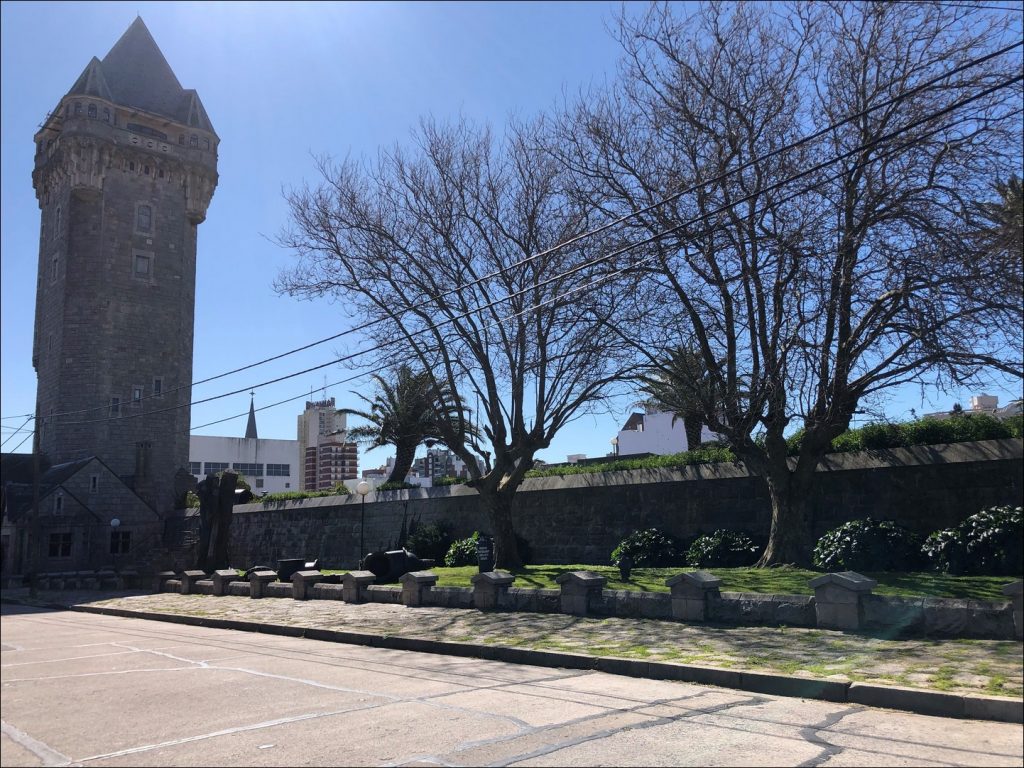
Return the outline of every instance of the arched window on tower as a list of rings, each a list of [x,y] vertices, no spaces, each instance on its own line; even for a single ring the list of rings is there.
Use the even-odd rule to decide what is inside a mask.
[[[191,134],[190,139],[190,147],[194,147],[198,148],[198,136],[195,134]]]
[[[75,102],[74,107],[74,112],[75,116],[77,116],[81,114],[82,110],[82,106],[80,102]]]
[[[185,139],[184,134],[179,134],[178,141],[179,145],[184,145],[185,143]]]
[[[210,149],[210,141],[208,138],[204,138],[203,141],[203,147],[206,151]]]
[[[97,106],[94,104],[90,103],[87,109],[87,113],[89,118],[95,119],[98,117],[98,113]]]
[[[111,120],[111,111],[109,107],[104,107],[104,121],[110,124]]]

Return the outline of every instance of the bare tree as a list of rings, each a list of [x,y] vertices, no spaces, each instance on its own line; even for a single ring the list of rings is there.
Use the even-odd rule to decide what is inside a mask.
[[[681,344],[697,351],[712,381],[702,407],[706,424],[725,437],[750,470],[766,478],[772,505],[771,539],[759,563],[809,562],[811,523],[808,506],[815,470],[834,437],[845,431],[860,401],[909,382],[963,385],[980,381],[991,370],[1021,376],[1021,254],[1009,259],[980,235],[976,201],[990,199],[992,183],[1017,173],[1021,163],[1020,50],[965,69],[928,89],[919,86],[1020,36],[1009,17],[936,3],[816,3],[784,7],[740,4],[705,5],[683,20],[669,6],[656,6],[636,22],[623,18],[619,36],[627,54],[620,82],[603,94],[587,94],[563,121],[559,158],[572,173],[576,195],[612,219],[629,213],[633,240],[650,242],[635,251],[635,271],[654,303],[648,323],[621,331],[664,368],[664,351]],[[799,459],[788,461],[784,433],[794,423],[806,429]],[[817,130],[820,139],[797,142]]]
[[[566,422],[599,404],[628,366],[629,345],[603,329],[619,310],[619,289],[586,263],[596,245],[590,242],[547,251],[590,227],[588,208],[566,194],[563,172],[547,150],[548,138],[540,125],[512,125],[503,142],[463,121],[450,127],[424,122],[415,136],[415,148],[384,151],[372,165],[321,162],[322,183],[288,195],[293,226],[279,240],[297,254],[296,267],[278,277],[277,290],[301,297],[332,296],[365,321],[377,321],[374,338],[381,345],[370,367],[408,356],[432,376],[434,396],[445,392],[452,401],[439,406],[441,440],[466,463],[496,538],[498,566],[513,569],[521,564],[516,545],[511,502],[538,450],[545,448]]]

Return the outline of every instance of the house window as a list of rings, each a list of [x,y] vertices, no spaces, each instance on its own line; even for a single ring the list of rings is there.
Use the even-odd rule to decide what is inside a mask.
[[[116,396],[112,396],[110,399],[110,415],[120,415],[120,398]]]
[[[131,547],[131,531],[119,530],[112,530],[110,538],[110,554],[115,555],[120,555],[129,554]]]
[[[152,206],[142,204],[137,207],[136,231],[147,233],[152,232]],[[145,173],[149,174],[149,167],[145,166]]]
[[[99,482],[99,475],[94,474],[90,476],[90,493],[94,493],[98,492]]]
[[[54,498],[54,504],[53,508],[54,514],[62,514],[64,507],[64,498],[62,493],[58,493]]]
[[[88,116],[93,119],[97,118],[98,114],[97,105],[90,103],[87,110]]]
[[[262,478],[256,478],[255,481],[255,487],[258,488],[263,488],[264,486],[264,479]]]
[[[226,462],[205,462],[205,470],[206,474],[216,474],[225,471],[229,468],[229,464]]]
[[[286,482],[285,484],[285,488],[287,489],[290,488],[290,482]]]
[[[246,463],[236,462],[232,465],[235,471],[247,477],[262,477],[264,473],[264,465],[260,463]]]
[[[266,476],[290,476],[290,464],[276,464],[268,463],[266,466]]]
[[[148,280],[152,277],[153,259],[152,254],[148,253],[136,252],[133,257],[133,276],[137,278]]]
[[[197,477],[201,475],[201,462],[195,462],[189,461],[188,466],[189,472],[193,475]]]
[[[71,556],[72,542],[72,532],[50,533],[48,553],[50,558],[68,558]]]

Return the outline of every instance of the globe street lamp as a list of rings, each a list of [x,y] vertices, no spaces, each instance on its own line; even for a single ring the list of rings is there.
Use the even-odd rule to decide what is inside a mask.
[[[365,515],[365,497],[370,489],[370,485],[364,480],[357,483],[356,490],[361,497],[360,537],[358,562],[360,568],[362,565],[362,560],[364,552],[364,537]]]

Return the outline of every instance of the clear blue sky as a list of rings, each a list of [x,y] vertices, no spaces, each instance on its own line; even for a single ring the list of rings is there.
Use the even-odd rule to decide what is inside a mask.
[[[379,146],[405,141],[421,115],[444,119],[461,114],[499,128],[511,112],[528,116],[556,104],[564,94],[613,78],[620,51],[608,31],[620,5],[606,2],[536,3],[34,3],[4,2],[0,7],[2,42],[2,252],[2,372],[0,408],[4,417],[33,411],[36,383],[31,357],[39,214],[31,183],[34,131],[94,55],[102,58],[139,13],[184,87],[197,89],[221,139],[218,189],[199,233],[194,372],[197,381],[344,329],[337,306],[276,296],[270,284],[291,256],[270,240],[288,220],[281,190],[316,178],[310,154],[373,155]],[[567,427],[541,459],[562,462],[567,454],[604,455],[632,402],[625,399],[614,414],[584,417]],[[193,400],[244,387],[329,360],[355,346],[342,340],[194,389]],[[968,402],[970,390],[941,396],[908,388],[881,406],[892,419]],[[256,390],[256,407],[315,390],[349,375],[334,365],[322,371]],[[294,440],[301,399],[257,414],[260,436]],[[192,426],[248,411],[248,393],[193,407]],[[245,416],[194,432],[201,434],[242,436]],[[327,390],[343,408],[362,405],[349,392],[357,382]],[[360,469],[381,465],[390,451],[379,449],[360,457]],[[992,387],[1003,403],[1020,392]],[[4,418],[3,439],[20,421]],[[21,441],[20,434],[3,447],[8,452]]]

